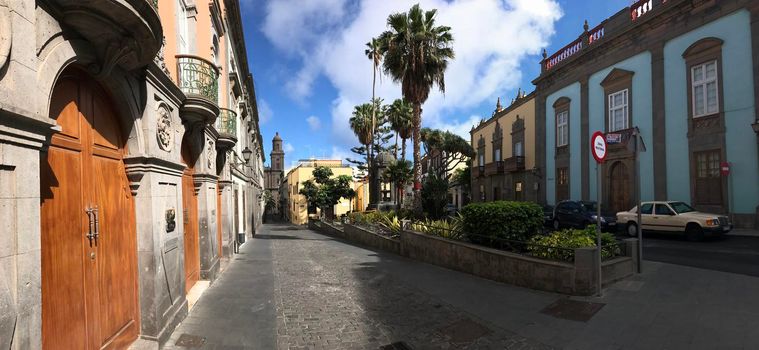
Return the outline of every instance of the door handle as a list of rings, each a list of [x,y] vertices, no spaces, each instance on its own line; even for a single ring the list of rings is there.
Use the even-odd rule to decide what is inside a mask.
[[[97,246],[97,242],[99,237],[99,211],[97,206],[96,206],[91,210],[93,210],[94,218],[94,235],[95,243]]]
[[[94,212],[93,208],[89,207],[85,210],[85,211],[88,217],[88,233],[86,234],[91,246],[96,236],[94,232],[95,228],[95,221]]]

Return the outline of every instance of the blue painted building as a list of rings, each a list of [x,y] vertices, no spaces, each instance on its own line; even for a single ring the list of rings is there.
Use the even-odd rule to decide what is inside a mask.
[[[610,144],[607,161],[600,166],[602,201],[613,210],[627,210],[634,206],[636,186],[640,189],[642,200],[679,200],[689,202],[699,210],[730,214],[737,227],[757,227],[759,207],[759,124],[757,120],[759,92],[759,1],[741,0],[647,0],[636,2],[591,29],[587,24],[578,39],[550,56],[544,53],[541,75],[533,81],[536,86],[536,130],[539,141],[543,135],[546,143],[536,145],[536,165],[544,169],[540,199],[550,204],[565,199],[595,200],[598,193],[597,165],[590,153],[590,134],[601,130],[618,143]],[[647,149],[639,155],[640,179],[635,181],[634,132],[638,132]],[[729,174],[723,173],[723,167],[729,167]]]

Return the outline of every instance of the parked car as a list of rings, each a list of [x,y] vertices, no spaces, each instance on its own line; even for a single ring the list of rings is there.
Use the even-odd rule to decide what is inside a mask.
[[[641,217],[642,223],[641,228],[645,231],[651,231],[667,233],[685,234],[689,240],[701,240],[705,235],[720,236],[732,230],[733,226],[728,217],[716,214],[700,212],[683,202],[679,201],[654,201],[641,203]],[[637,236],[637,206],[630,210],[617,213],[617,221],[624,225],[629,236]]]
[[[553,219],[554,206],[548,205],[543,205],[542,208],[543,208],[544,222],[544,226],[549,227],[552,225]]]
[[[569,227],[585,229],[588,225],[597,223],[597,203],[593,201],[578,201],[566,200],[558,203],[554,209],[553,216],[552,227],[556,230]],[[617,221],[616,216],[602,209],[600,221],[602,231],[615,231],[617,227]]]

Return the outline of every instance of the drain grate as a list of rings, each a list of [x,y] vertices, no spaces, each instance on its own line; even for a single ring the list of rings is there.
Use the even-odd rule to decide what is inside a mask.
[[[380,347],[380,350],[413,350],[413,348],[406,343],[401,341],[402,342],[396,342],[391,344],[385,345]]]
[[[573,300],[564,298],[562,298],[553,303],[542,310],[541,313],[549,315],[558,318],[583,322],[589,321],[605,304]]]
[[[199,348],[205,344],[206,340],[204,337],[197,336],[184,333],[180,335],[180,336],[174,345],[181,347],[194,348]]]

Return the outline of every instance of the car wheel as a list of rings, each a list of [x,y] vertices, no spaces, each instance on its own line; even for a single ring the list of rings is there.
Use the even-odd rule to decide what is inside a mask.
[[[699,225],[693,224],[689,224],[686,228],[686,238],[690,241],[698,241],[702,240],[704,236],[703,231],[703,230]]]
[[[638,233],[637,232],[637,224],[633,222],[629,222],[631,223],[628,223],[626,228],[628,236],[633,237],[637,237]]]
[[[559,230],[561,226],[559,221],[558,219],[554,219],[553,224],[554,231],[555,230]]]

